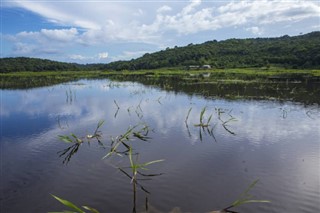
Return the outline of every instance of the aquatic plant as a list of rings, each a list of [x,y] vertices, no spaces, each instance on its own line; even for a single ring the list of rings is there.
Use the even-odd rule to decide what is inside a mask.
[[[252,203],[268,203],[271,201],[267,200],[259,200],[253,199],[252,200],[253,196],[249,194],[249,191],[256,185],[259,180],[258,178],[257,180],[253,181],[245,191],[240,195],[238,199],[234,201],[231,205],[223,209],[218,211],[213,211],[209,213],[228,213],[226,212],[233,213],[238,213],[235,211],[233,211],[229,209],[234,208],[245,204]]]
[[[209,124],[212,118],[212,114],[208,117],[207,122],[204,122],[204,115],[206,111],[206,107],[205,107],[201,110],[200,114],[200,118],[199,116],[200,123],[198,124],[194,124],[194,126],[199,127],[208,127],[211,125]]]
[[[59,156],[60,157],[65,156],[63,162],[64,163],[68,163],[71,159],[72,156],[78,151],[80,146],[86,141],[88,142],[88,145],[94,138],[103,148],[104,146],[100,139],[102,135],[101,131],[99,130],[104,123],[104,120],[100,120],[97,125],[96,129],[94,130],[93,134],[88,134],[85,136],[79,137],[72,133],[71,132],[70,136],[66,135],[59,135],[58,138],[63,141],[69,144],[71,144],[70,146],[63,150],[58,152]]]
[[[73,212],[80,213],[86,213],[85,211],[80,208],[82,208],[91,212],[92,213],[99,213],[99,211],[91,207],[87,206],[83,206],[79,207],[74,204],[71,202],[67,200],[66,200],[54,195],[50,195],[53,197],[65,206],[71,209],[72,210],[65,210],[61,212],[48,212],[51,213],[75,213]]]

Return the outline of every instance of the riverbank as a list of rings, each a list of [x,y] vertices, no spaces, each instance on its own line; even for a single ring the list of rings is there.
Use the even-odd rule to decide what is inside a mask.
[[[26,89],[47,86],[75,81],[82,79],[109,79],[115,81],[132,81],[170,91],[179,92],[183,92],[190,95],[199,95],[207,97],[220,97],[230,99],[266,99],[285,100],[301,102],[307,104],[320,103],[320,70],[292,70],[280,68],[248,68],[246,69],[228,69],[194,70],[164,69],[156,70],[128,71],[67,71],[59,72],[55,71],[49,72],[21,72],[0,74],[1,78],[1,89]]]
[[[272,67],[273,68],[251,68],[229,69],[184,70],[171,68],[166,69],[152,70],[126,71],[63,71],[29,72],[22,72],[0,73],[1,80],[0,89],[14,89],[31,88],[44,86],[48,86],[60,83],[82,79],[109,78],[121,80],[139,79],[142,78],[155,79],[172,78],[180,81],[186,84],[193,83],[235,83],[233,82],[244,84],[255,82],[257,83],[276,82],[320,82],[320,70],[304,70],[288,69]]]

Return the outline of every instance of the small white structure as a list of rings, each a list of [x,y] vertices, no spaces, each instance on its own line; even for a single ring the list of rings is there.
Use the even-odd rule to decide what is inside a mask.
[[[209,65],[204,65],[203,64],[202,69],[211,69],[211,66]]]

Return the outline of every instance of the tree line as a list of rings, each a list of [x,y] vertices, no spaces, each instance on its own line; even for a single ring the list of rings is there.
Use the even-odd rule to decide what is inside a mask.
[[[258,67],[267,67],[271,65],[280,66],[290,68],[320,68],[320,32],[313,32],[303,35],[295,36],[291,37],[286,35],[281,37],[275,38],[234,39],[230,39],[222,41],[209,41],[202,44],[190,44],[184,47],[177,47],[171,48],[150,54],[146,54],[139,58],[128,61],[122,61],[112,62],[104,66],[105,69],[120,70],[128,70],[153,69],[167,67],[187,67],[191,65],[209,65],[214,68],[235,68]]]
[[[194,65],[200,66],[205,65],[209,65],[214,68],[236,68],[259,67],[279,66],[287,68],[320,68],[320,31],[297,36],[290,36],[286,35],[281,37],[273,38],[230,39],[221,41],[212,40],[201,44],[192,44],[182,47],[169,48],[153,53],[147,53],[141,57],[127,61],[118,61],[105,64],[90,64],[82,65],[82,64],[58,62],[44,59],[22,57],[12,58],[0,58],[0,72],[35,71],[63,71],[68,70],[72,71],[83,70],[131,70],[152,69],[176,67],[181,68],[187,68]]]

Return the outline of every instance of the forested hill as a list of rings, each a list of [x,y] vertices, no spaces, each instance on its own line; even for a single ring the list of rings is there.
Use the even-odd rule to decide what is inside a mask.
[[[190,44],[184,47],[176,47],[149,54],[148,53],[139,58],[128,61],[118,61],[107,64],[92,64],[82,65],[74,63],[65,63],[42,59],[21,57],[15,58],[0,58],[0,72],[34,71],[79,70],[133,70],[178,67],[184,68],[190,66],[210,65],[214,68],[221,68],[262,67],[271,65],[292,68],[320,68],[320,31],[296,36],[284,36],[276,38],[233,39],[221,41],[209,41],[202,44]]]
[[[22,57],[18,57],[16,58],[1,58],[0,61],[0,72],[5,72],[36,71],[47,71],[68,70],[72,71],[76,70],[79,70],[85,68],[81,65],[73,63],[68,63],[52,61],[52,60],[33,58]]]
[[[284,36],[276,38],[235,39],[230,39],[222,41],[209,41],[202,44],[190,45],[183,47],[177,47],[171,48],[150,54],[146,54],[142,57],[129,61],[118,61],[107,64],[104,68],[108,69],[119,70],[127,69],[129,70],[150,69],[166,67],[183,67],[193,65],[210,65],[215,68],[253,67],[259,67],[273,65],[291,68],[320,68],[320,31],[294,37]]]

